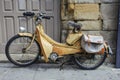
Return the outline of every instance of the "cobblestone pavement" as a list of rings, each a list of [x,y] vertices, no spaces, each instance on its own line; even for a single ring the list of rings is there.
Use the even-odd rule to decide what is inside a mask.
[[[35,64],[31,66],[27,67],[22,67],[22,68],[14,66],[13,64],[9,63],[0,63],[0,80],[120,80],[120,69],[117,69],[105,66],[101,66],[101,67],[95,70],[81,70],[77,68],[75,67],[77,66],[71,65],[64,65],[64,67],[60,72],[59,68],[59,64],[43,64],[45,63],[39,64]]]

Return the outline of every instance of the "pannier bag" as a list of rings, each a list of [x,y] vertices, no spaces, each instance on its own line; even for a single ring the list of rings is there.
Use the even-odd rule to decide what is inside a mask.
[[[67,44],[72,45],[77,41],[79,40],[82,35],[81,33],[70,33],[67,38],[66,41]]]
[[[104,41],[102,36],[86,35],[83,35],[81,39],[81,45],[84,50],[88,53],[104,53]]]

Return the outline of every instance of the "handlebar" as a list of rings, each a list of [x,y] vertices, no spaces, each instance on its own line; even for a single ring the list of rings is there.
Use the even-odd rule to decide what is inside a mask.
[[[28,17],[26,16],[31,17],[32,17],[36,14],[33,12],[25,12],[24,11],[23,16]]]
[[[33,12],[25,12],[24,11],[23,16],[28,17],[32,17],[36,16],[38,20],[39,19],[50,19],[52,17],[48,16],[43,15],[47,13],[37,13],[40,15],[37,15]]]

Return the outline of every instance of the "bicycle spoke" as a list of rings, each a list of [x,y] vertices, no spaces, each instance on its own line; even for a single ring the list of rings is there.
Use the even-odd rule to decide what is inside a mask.
[[[37,42],[35,41],[33,41],[32,45],[30,45],[32,40],[33,39],[29,37],[19,36],[20,37],[16,36],[14,40],[12,41],[10,45],[7,46],[9,46],[7,54],[8,52],[9,55],[12,63],[13,60],[13,63],[20,65],[26,65],[32,63],[36,61],[40,51],[40,49]],[[28,51],[27,49],[28,47]]]

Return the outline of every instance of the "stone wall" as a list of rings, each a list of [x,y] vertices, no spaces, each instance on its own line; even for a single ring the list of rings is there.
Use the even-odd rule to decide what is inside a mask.
[[[67,21],[71,20],[77,22],[78,24],[81,23],[83,25],[82,30],[85,34],[98,34],[103,35],[104,39],[110,44],[114,53],[114,56],[111,58],[110,56],[107,61],[113,63],[115,63],[116,46],[117,39],[116,35],[117,37],[117,32],[118,16],[118,4],[119,4],[118,0],[61,0],[61,23],[62,29],[61,34],[62,32],[61,40],[62,42],[66,42],[65,41],[67,34],[67,33],[72,29],[67,26]]]

